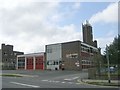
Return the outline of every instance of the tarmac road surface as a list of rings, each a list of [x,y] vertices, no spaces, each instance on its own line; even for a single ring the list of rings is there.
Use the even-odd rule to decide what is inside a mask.
[[[88,76],[87,72],[73,71],[41,71],[19,70],[6,70],[1,73],[6,74],[19,74],[24,76],[22,77],[2,77],[2,88],[107,88],[109,87],[98,86],[86,84],[81,82],[81,83],[76,80],[80,79],[79,80],[82,78],[87,78]]]

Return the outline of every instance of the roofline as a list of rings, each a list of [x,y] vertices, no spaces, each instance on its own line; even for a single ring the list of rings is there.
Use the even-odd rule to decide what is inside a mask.
[[[57,43],[45,45],[45,46],[54,45],[61,44],[74,42],[79,42],[77,41],[82,42],[80,40],[76,40],[74,41],[68,41],[60,43]]]
[[[38,53],[32,53],[20,55],[17,55],[17,57],[21,57],[34,56],[40,56],[45,54],[45,52],[42,52]]]
[[[80,43],[86,46],[90,47],[94,49],[98,49],[97,50],[99,49],[91,45],[85,43],[79,40],[75,40],[77,41],[71,41],[60,43],[49,44],[45,46],[55,45],[62,44],[63,44],[75,42],[82,42]]]
[[[85,43],[82,42],[80,43],[86,46],[91,47],[98,50],[99,49],[95,47]]]

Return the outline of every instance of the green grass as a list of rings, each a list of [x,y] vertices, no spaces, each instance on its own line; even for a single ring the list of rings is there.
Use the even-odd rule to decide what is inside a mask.
[[[14,74],[4,74],[0,75],[1,76],[12,77],[22,77],[22,76]]]
[[[120,86],[118,83],[114,83],[110,82],[112,83],[104,82],[87,82],[85,83],[97,85],[108,86]]]

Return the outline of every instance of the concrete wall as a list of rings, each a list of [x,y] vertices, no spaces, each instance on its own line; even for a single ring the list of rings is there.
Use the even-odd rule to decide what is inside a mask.
[[[62,57],[61,56],[61,44],[53,44],[49,45],[46,45],[46,57],[47,69],[56,70],[54,69],[59,69],[59,62],[60,62]],[[56,63],[57,63],[57,64],[56,65]]]

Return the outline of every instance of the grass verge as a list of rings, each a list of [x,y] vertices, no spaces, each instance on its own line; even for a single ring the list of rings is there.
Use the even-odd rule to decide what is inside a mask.
[[[97,85],[108,86],[120,86],[119,83],[114,83],[110,82],[112,83],[104,82],[87,82],[85,83]]]
[[[11,77],[23,77],[21,75],[13,74],[4,74],[0,75],[0,76]]]

